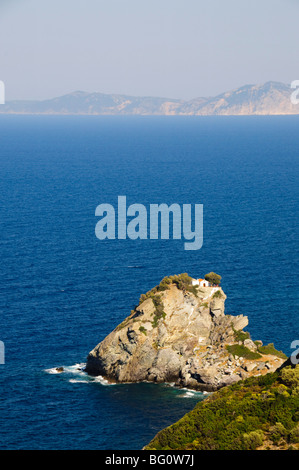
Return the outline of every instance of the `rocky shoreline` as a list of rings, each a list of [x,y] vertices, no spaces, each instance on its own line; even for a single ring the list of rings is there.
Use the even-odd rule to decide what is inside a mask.
[[[159,285],[141,297],[139,304],[123,322],[118,326],[99,344],[88,354],[86,372],[91,375],[101,375],[110,382],[172,382],[176,385],[202,391],[214,391],[248,377],[265,374],[274,371],[283,364],[286,358],[283,353],[276,351],[273,345],[263,346],[261,341],[253,341],[244,329],[248,324],[248,317],[241,315],[234,316],[225,314],[225,304],[226,296],[221,287],[200,287],[192,285],[192,279],[186,274],[164,278]]]

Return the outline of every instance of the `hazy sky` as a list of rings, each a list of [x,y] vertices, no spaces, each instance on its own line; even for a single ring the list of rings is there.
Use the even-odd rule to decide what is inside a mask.
[[[189,99],[194,97],[214,95],[250,83],[261,83],[272,80],[288,83],[299,78],[299,0],[87,0],[0,0],[0,79],[6,84],[6,99],[41,99],[54,97],[77,90]]]

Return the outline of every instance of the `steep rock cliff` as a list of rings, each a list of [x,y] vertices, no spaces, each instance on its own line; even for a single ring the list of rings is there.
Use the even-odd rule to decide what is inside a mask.
[[[178,385],[203,390],[212,391],[252,375],[258,375],[273,371],[283,363],[283,358],[272,354],[264,354],[258,351],[263,343],[251,341],[249,333],[242,331],[248,324],[248,318],[242,315],[234,316],[224,314],[226,296],[220,287],[198,287],[173,281],[169,277],[167,283],[163,282],[141,298],[141,302],[121,324],[90,352],[87,359],[86,370],[90,375],[101,375],[112,382],[137,382],[142,381],[165,382],[174,382]]]

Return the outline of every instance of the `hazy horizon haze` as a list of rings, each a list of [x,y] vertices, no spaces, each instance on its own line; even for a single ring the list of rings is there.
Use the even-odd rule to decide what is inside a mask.
[[[299,29],[298,24],[299,3],[295,0],[253,0],[250,4],[236,0],[212,0],[208,2],[191,0],[187,3],[180,0],[168,0],[147,2],[113,0],[109,2],[100,0],[55,0],[51,2],[34,0],[1,0],[0,5],[0,80],[4,81],[6,88],[6,100],[25,99],[42,100],[64,95],[77,90],[138,96],[152,96],[186,100],[202,96],[215,96],[221,93],[244,85],[276,81],[289,83],[298,78]]]

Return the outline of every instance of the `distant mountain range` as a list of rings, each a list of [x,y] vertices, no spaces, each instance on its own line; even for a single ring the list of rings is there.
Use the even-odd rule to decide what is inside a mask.
[[[295,115],[299,115],[299,105],[291,104],[291,95],[293,91],[289,85],[277,82],[268,82],[261,85],[247,85],[214,97],[204,98],[196,98],[188,101],[154,97],[138,97],[114,94],[90,93],[79,91],[55,98],[42,101],[12,101],[0,106],[0,114],[37,114],[60,115]]]

